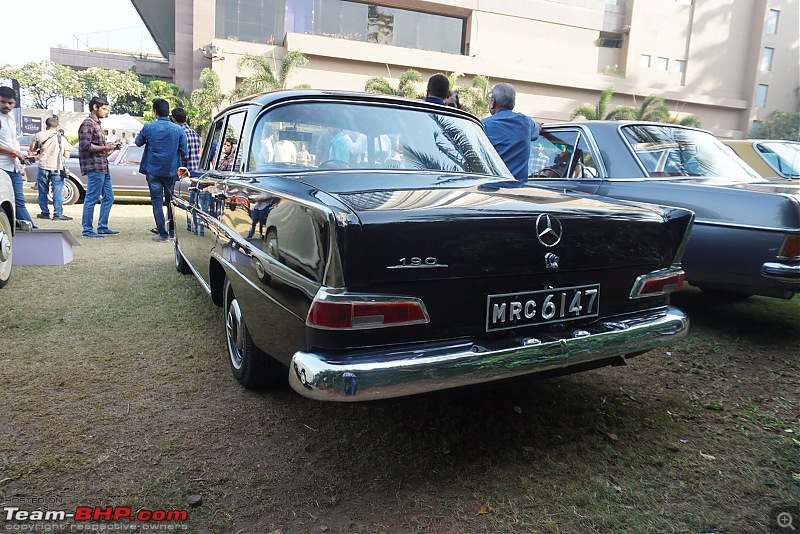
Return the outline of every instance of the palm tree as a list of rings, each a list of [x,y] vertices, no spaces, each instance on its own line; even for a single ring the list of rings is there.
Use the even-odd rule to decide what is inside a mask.
[[[629,106],[619,106],[607,113],[607,109],[614,91],[614,87],[610,87],[602,92],[599,100],[595,108],[585,105],[576,108],[571,115],[571,119],[581,116],[589,120],[636,120],[650,122],[658,122],[678,124],[689,126],[699,126],[700,122],[699,118],[693,115],[686,116],[679,121],[671,115],[664,98],[653,94],[646,96],[639,109]],[[637,101],[634,96],[634,103]]]
[[[204,87],[193,90],[190,98],[191,106],[188,113],[192,126],[199,132],[205,131],[210,124],[213,117],[217,113],[225,98],[221,90],[221,85],[219,76],[209,68],[203,68],[200,74],[200,80]]]
[[[477,117],[481,118],[488,115],[488,104],[490,93],[490,86],[488,77],[480,75],[476,75],[473,79],[471,87],[458,87],[459,98],[462,108]]]
[[[696,127],[700,127],[701,122],[698,116],[693,115],[689,115],[684,117],[679,120],[677,118],[673,117],[670,118],[669,122],[676,124],[679,124],[685,126]]]
[[[423,96],[416,90],[416,85],[422,81],[422,75],[417,71],[413,69],[409,69],[401,75],[397,88],[393,88],[387,79],[379,76],[369,78],[365,85],[365,91],[374,94],[383,94],[399,96],[409,98],[420,98]]]
[[[573,111],[570,118],[571,120],[581,116],[587,120],[599,120],[604,118],[609,103],[613,95],[614,89],[613,87],[609,87],[601,93],[599,100],[594,108],[588,105],[584,105],[580,106]]]
[[[275,57],[269,58],[265,56],[247,53],[238,60],[236,65],[239,70],[246,69],[251,69],[255,73],[243,80],[241,84],[232,91],[230,95],[231,100],[237,100],[251,95],[269,91],[287,89],[288,80],[293,70],[308,63],[308,60],[300,50],[288,51],[280,60],[277,76],[273,69]],[[308,88],[308,84],[294,87],[297,88]]]

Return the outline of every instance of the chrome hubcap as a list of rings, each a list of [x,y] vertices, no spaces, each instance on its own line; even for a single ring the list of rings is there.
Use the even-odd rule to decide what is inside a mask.
[[[225,323],[229,353],[232,364],[236,369],[240,369],[242,364],[243,356],[242,315],[237,300],[233,298],[228,307]]]
[[[277,240],[271,237],[267,243],[266,250],[265,252],[270,256],[277,259],[278,257],[278,253]]]
[[[3,229],[0,229],[0,264],[8,261],[11,256],[11,239],[10,235],[6,233]]]

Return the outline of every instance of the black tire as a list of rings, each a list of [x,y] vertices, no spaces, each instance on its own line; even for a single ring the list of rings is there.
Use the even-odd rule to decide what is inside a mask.
[[[262,351],[255,345],[250,335],[229,280],[226,276],[224,287],[224,296],[223,309],[225,325],[226,341],[229,357],[229,361],[232,374],[241,385],[249,389],[259,389],[276,383],[286,372],[278,362]]]
[[[0,288],[4,287],[8,282],[11,276],[13,254],[12,231],[11,224],[5,211],[0,207]]]
[[[186,260],[180,250],[178,245],[177,237],[174,241],[174,253],[175,265],[176,269],[179,273],[184,275],[191,274],[191,270]]]

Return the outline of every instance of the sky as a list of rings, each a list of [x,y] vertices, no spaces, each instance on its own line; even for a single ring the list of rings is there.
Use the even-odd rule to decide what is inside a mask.
[[[25,3],[25,9],[13,10],[4,9],[6,22],[0,32],[0,64],[22,65],[27,62],[49,60],[49,48],[61,46],[72,49],[86,50],[91,47],[121,49],[134,52],[159,52],[130,0],[41,0],[33,3]]]

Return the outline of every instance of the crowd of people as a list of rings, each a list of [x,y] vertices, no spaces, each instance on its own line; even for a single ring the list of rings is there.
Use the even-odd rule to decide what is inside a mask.
[[[87,179],[81,222],[83,238],[99,238],[120,234],[109,227],[109,219],[114,200],[108,155],[125,144],[144,146],[139,172],[145,175],[150,193],[155,223],[153,241],[167,241],[175,235],[168,222],[170,218],[170,205],[179,165],[193,171],[199,167],[201,143],[199,136],[188,124],[185,109],[175,107],[170,113],[168,101],[156,98],[152,104],[157,119],[146,124],[135,138],[124,133],[119,138],[113,128],[106,136],[100,122],[109,114],[108,101],[101,97],[93,97],[89,103],[89,114],[78,129],[78,152],[80,171]],[[63,214],[63,189],[67,174],[64,160],[69,157],[72,147],[65,137],[57,116],[51,116],[45,120],[46,129],[35,135],[27,152],[21,149],[16,133],[17,126],[12,112],[16,104],[16,92],[10,87],[0,86],[0,168],[10,176],[13,187],[17,220],[29,223],[32,229],[38,229],[26,206],[24,194],[24,165],[28,163],[28,151],[38,153],[37,200],[40,210],[37,219],[51,219],[48,195],[52,195],[53,212],[52,220],[67,221],[73,219]],[[100,208],[96,226],[94,216],[98,203]]]
[[[108,154],[125,144],[144,146],[139,172],[146,177],[152,203],[155,226],[152,230],[154,241],[167,241],[174,236],[174,230],[169,226],[172,194],[179,166],[194,170],[199,167],[201,144],[200,136],[187,124],[186,111],[180,107],[170,111],[167,100],[155,99],[152,104],[156,119],[144,125],[137,136],[117,135],[115,129],[105,135],[100,121],[108,115],[108,101],[101,97],[93,97],[89,103],[89,114],[80,126],[78,132],[78,150],[81,173],[88,178],[81,221],[83,238],[101,238],[120,233],[109,228],[109,218],[114,199],[108,160]],[[515,179],[523,184],[529,177],[530,143],[539,137],[540,126],[528,116],[514,111],[516,96],[514,87],[507,83],[498,83],[492,88],[488,105],[490,116],[483,120],[486,135]],[[52,116],[45,121],[46,129],[34,137],[30,150],[39,152],[39,166],[37,179],[39,219],[51,219],[47,194],[52,193],[53,205],[52,220],[68,221],[72,218],[63,214],[62,192],[66,175],[64,159],[68,157],[71,147],[59,127],[58,117]],[[23,168],[27,154],[20,150],[12,111],[16,103],[16,93],[9,87],[0,87],[0,168],[10,175],[14,191],[17,218],[37,228],[25,204]],[[262,152],[269,160],[305,164],[320,160],[320,154],[312,155],[303,143],[298,151],[293,143],[284,140],[273,143],[272,135],[266,132],[262,143]],[[457,92],[451,91],[448,77],[437,73],[428,80],[425,101],[445,106],[461,108]],[[359,150],[358,143],[340,131],[330,131],[325,134],[326,160],[347,160],[351,153]],[[231,169],[236,140],[226,138],[217,170]],[[540,152],[533,160],[538,165],[545,165],[547,156]],[[100,207],[96,227],[93,220],[97,203]],[[387,154],[393,144],[386,138]]]

